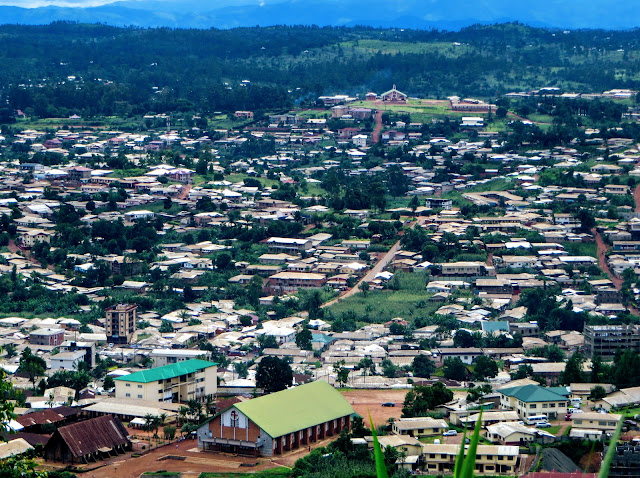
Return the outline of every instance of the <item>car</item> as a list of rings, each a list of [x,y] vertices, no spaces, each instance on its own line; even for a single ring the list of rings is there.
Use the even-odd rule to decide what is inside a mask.
[[[536,428],[549,428],[552,426],[551,423],[547,422],[540,422],[535,425]]]
[[[385,402],[381,404],[381,406],[386,407],[395,407],[395,403],[393,402]]]
[[[442,436],[457,436],[457,434],[458,434],[456,430],[448,430],[442,434],[444,435]]]

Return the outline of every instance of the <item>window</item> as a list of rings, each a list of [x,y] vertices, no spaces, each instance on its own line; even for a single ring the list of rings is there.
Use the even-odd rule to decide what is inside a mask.
[[[131,384],[130,383],[126,383],[126,387],[130,387]]]
[[[144,397],[143,396],[142,394],[138,394],[138,398],[140,399]]]
[[[555,408],[556,406],[556,404],[554,403],[550,403],[550,408]]]
[[[537,405],[536,404],[532,404],[531,403],[530,408],[533,409],[537,408]]]
[[[143,387],[140,383],[137,387],[140,389],[143,388]]]
[[[545,402],[543,405],[543,408],[548,408],[548,406]]]
[[[132,395],[130,393],[126,393],[126,397],[130,397]]]
[[[574,421],[574,424],[582,424],[582,420],[576,420],[578,419],[572,421]]]

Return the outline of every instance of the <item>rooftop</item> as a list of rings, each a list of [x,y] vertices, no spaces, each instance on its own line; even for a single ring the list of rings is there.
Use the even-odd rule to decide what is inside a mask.
[[[156,381],[169,379],[197,372],[210,367],[216,366],[217,363],[197,359],[193,359],[182,362],[133,373],[122,377],[115,378],[116,381],[122,381],[144,383],[148,383]]]

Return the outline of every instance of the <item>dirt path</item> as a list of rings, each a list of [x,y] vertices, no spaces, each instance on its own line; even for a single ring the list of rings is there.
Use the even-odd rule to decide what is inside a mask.
[[[379,142],[381,130],[382,130],[382,114],[383,114],[382,110],[378,110],[375,117],[375,121],[376,125],[372,134],[372,143],[375,144]]]
[[[608,250],[608,246],[606,245],[599,232],[595,228],[590,231],[595,237],[597,247],[598,255],[598,264],[601,269],[605,272],[614,285],[617,290],[621,289],[623,283],[622,279],[615,276],[611,271],[607,263],[606,257],[606,253]]]
[[[178,196],[176,196],[180,199],[188,199],[190,190],[191,189],[191,185],[189,182],[182,187]]]
[[[638,185],[637,185],[633,192],[633,194],[635,205],[635,212],[640,212],[640,184]]]
[[[342,295],[328,302],[324,303],[321,307],[327,307],[351,296],[360,291],[360,285],[364,282],[372,281],[377,273],[384,271],[383,270],[394,257],[400,248],[401,246],[400,241],[397,241],[383,257],[354,287],[347,291]]]

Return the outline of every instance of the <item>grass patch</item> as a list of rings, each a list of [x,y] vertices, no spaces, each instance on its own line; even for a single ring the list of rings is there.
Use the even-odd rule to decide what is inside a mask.
[[[548,428],[542,429],[554,435],[556,435],[560,432],[561,426],[557,425],[559,426],[553,426]]]
[[[395,317],[401,317],[408,319],[415,317],[426,317],[431,315],[441,304],[432,303],[427,300],[432,294],[426,292],[426,274],[422,272],[404,273],[397,273],[400,286],[398,290],[369,291],[366,295],[362,293],[358,293],[329,307],[336,318],[346,314],[355,314],[360,321],[378,323],[385,322]]]
[[[199,475],[199,478],[237,478],[248,477],[250,476],[254,478],[272,478],[276,477],[287,478],[291,476],[291,469],[284,467],[279,467],[271,469],[257,472],[240,473],[232,472],[228,473],[224,472],[204,472]]]

